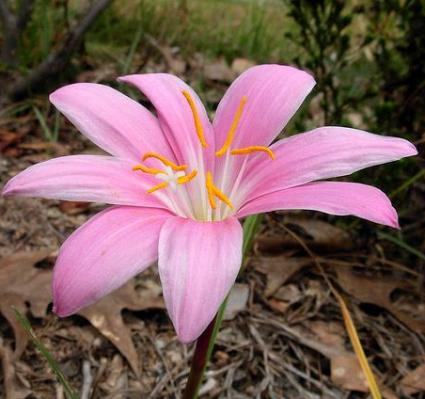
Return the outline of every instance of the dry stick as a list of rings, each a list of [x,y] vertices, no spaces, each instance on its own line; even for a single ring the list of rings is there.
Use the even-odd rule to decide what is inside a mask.
[[[28,92],[36,88],[42,82],[46,80],[50,77],[62,71],[69,61],[74,51],[78,48],[82,41],[84,35],[96,19],[106,8],[113,0],[97,0],[90,8],[82,20],[69,34],[59,49],[52,53],[27,76],[23,78],[8,89],[8,96],[13,99],[18,99],[23,97]]]
[[[93,377],[91,371],[91,365],[89,361],[84,359],[82,367],[83,381],[83,382],[81,390],[80,399],[88,399],[90,398],[90,394],[92,387],[93,381]]]

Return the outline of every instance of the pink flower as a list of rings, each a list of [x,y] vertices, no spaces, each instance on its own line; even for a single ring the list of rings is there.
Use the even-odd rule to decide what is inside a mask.
[[[63,87],[52,94],[49,99],[82,133],[112,156],[79,155],[56,158],[30,167],[9,181],[3,191],[4,195],[33,196],[56,199],[104,202],[113,205],[86,222],[66,240],[60,251],[54,271],[53,292],[55,313],[67,317],[117,288],[157,260],[166,306],[180,340],[185,343],[195,340],[210,322],[235,280],[241,264],[242,230],[238,219],[251,214],[286,209],[311,209],[337,215],[353,215],[392,227],[398,227],[397,214],[386,195],[375,187],[354,183],[321,181],[330,178],[348,175],[363,168],[396,160],[417,154],[415,147],[406,140],[380,136],[345,127],[323,127],[278,141],[270,146],[314,86],[314,79],[307,73],[289,66],[263,65],[249,69],[233,83],[220,103],[212,125],[199,98],[191,88],[175,76],[164,74],[129,75],[119,79],[140,89],[155,106],[157,118],[139,103],[104,85],[80,83]]]

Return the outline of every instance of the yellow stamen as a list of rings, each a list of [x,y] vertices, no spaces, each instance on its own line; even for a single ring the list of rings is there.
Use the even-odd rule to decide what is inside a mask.
[[[212,175],[211,172],[207,172],[206,179],[206,185],[208,196],[209,201],[211,208],[216,209],[216,203],[214,197],[214,187],[212,179]]]
[[[152,193],[160,189],[166,188],[168,186],[168,182],[163,182],[151,188],[146,192],[148,193]]]
[[[217,197],[232,209],[233,209],[233,206],[229,198],[222,192],[216,187],[215,186],[213,187],[215,196]]]
[[[206,185],[208,196],[209,202],[211,206],[211,208],[216,209],[216,205],[215,198],[213,197],[217,197],[232,209],[233,209],[233,206],[229,198],[221,191],[214,185],[212,176],[211,172],[207,172],[206,181]]]
[[[241,155],[250,154],[254,152],[258,152],[259,151],[267,153],[270,157],[270,158],[274,160],[275,156],[273,152],[270,148],[262,146],[251,146],[247,147],[238,149],[235,149],[231,151],[231,155]]]
[[[180,184],[184,184],[190,182],[197,174],[197,170],[193,170],[192,172],[187,175],[180,177],[177,179],[177,183]]]
[[[154,168],[150,168],[145,166],[141,164],[138,164],[131,169],[134,171],[135,171],[139,170],[143,172],[155,175],[160,173],[164,174],[165,172],[159,169]]]
[[[231,125],[229,130],[225,141],[221,149],[216,152],[216,156],[220,156],[224,155],[231,145],[242,114],[245,105],[247,101],[247,97],[243,96],[241,100],[237,109]]]
[[[165,165],[170,167],[175,171],[184,171],[187,167],[187,165],[177,165],[163,156],[153,152],[145,153],[142,159],[144,161],[149,158],[153,158],[157,159],[163,163]]]
[[[191,109],[194,121],[196,132],[197,134],[202,147],[207,147],[207,143],[205,139],[203,127],[197,110],[196,105],[192,97],[188,91],[184,90],[182,93],[186,99]]]

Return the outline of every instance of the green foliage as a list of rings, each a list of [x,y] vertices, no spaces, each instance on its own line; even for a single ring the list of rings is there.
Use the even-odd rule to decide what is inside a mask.
[[[60,119],[60,115],[58,111],[55,111],[54,121],[53,125],[53,129],[50,128],[46,117],[42,113],[38,107],[33,106],[33,110],[39,123],[42,130],[44,136],[47,141],[53,142],[57,142],[59,135]]]

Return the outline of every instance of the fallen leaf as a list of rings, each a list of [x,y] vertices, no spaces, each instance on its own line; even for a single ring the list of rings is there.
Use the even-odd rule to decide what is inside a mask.
[[[231,68],[235,73],[235,74],[239,75],[246,71],[248,69],[256,65],[253,61],[243,58],[235,58],[232,63]]]
[[[16,144],[22,139],[23,135],[22,133],[18,133],[1,128],[0,129],[0,152],[4,152],[12,146]]]
[[[154,308],[164,308],[163,299],[158,293],[151,289],[147,289],[140,292],[136,292],[134,281],[131,281],[111,294],[105,297],[93,305],[80,311],[78,314],[84,317],[98,330],[108,339],[110,340],[128,361],[133,371],[138,375],[139,371],[137,353],[131,337],[131,332],[124,322],[121,313],[124,308],[137,311]]]
[[[3,373],[3,384],[5,391],[5,399],[24,399],[31,395],[32,391],[22,385],[16,377],[16,373],[14,361],[14,354],[10,348],[6,346],[2,346],[2,344],[0,341],[0,357],[2,365]]]
[[[49,250],[33,252],[22,252],[15,254],[0,261],[0,310],[14,331],[16,345],[13,358],[18,359],[25,349],[28,342],[28,335],[16,319],[13,307],[17,308],[23,315],[27,313],[27,302],[29,306],[29,310],[34,317],[41,318],[45,317],[48,305],[51,301],[51,291],[52,269],[46,268],[34,267],[40,262],[48,258],[53,253]],[[160,287],[153,287],[148,281],[145,288],[136,291],[134,279],[122,287],[91,306],[77,313],[85,318],[102,334],[111,341],[128,361],[134,372],[138,373],[137,353],[131,338],[131,333],[129,329],[124,323],[121,313],[123,309],[138,311],[153,308],[164,308]]]
[[[42,142],[23,143],[18,145],[19,148],[22,149],[37,151],[49,151],[55,156],[60,156],[67,155],[71,152],[69,146],[56,142],[44,141]]]
[[[161,44],[152,36],[148,34],[145,34],[144,37],[149,44],[159,52],[162,56],[169,69],[176,74],[180,75],[184,73],[186,69],[187,65],[186,61],[183,60],[179,57],[177,49],[166,45]]]
[[[59,209],[64,213],[70,215],[77,215],[83,213],[90,207],[90,203],[86,202],[70,201],[61,201],[59,205]]]
[[[265,296],[270,297],[296,273],[304,267],[310,264],[311,260],[308,258],[295,257],[279,256],[267,257],[263,256],[259,256],[251,259],[251,265],[260,272],[266,275],[266,283]]]
[[[409,306],[405,303],[396,302],[392,300],[392,295],[396,292],[414,293],[416,288],[405,280],[396,279],[392,277],[384,276],[375,277],[368,275],[360,275],[347,268],[337,268],[335,270],[337,277],[339,283],[345,291],[359,300],[360,302],[373,304],[381,307],[390,312],[414,331],[418,333],[425,333],[425,318],[423,310],[425,305],[422,301],[417,301]]]
[[[328,250],[332,250],[336,249],[341,250],[347,250],[352,248],[353,246],[352,240],[348,232],[338,227],[324,221],[315,219],[291,216],[285,219],[286,224],[291,224],[302,229],[308,237],[307,246],[312,247],[319,248]]]
[[[51,300],[50,286],[51,282],[51,270],[34,267],[35,265],[45,259],[51,254],[52,250],[43,250],[34,252],[20,252],[15,254],[0,261],[0,311],[12,327],[15,337],[15,343],[14,359],[18,359],[25,349],[29,339],[26,333],[17,320],[13,308],[14,307],[24,314],[27,312],[27,302],[33,316],[40,318],[45,317],[47,308]]]
[[[300,237],[304,239],[306,245],[311,249],[321,251],[348,250],[353,248],[353,243],[348,232],[342,229],[324,221],[292,216],[285,218],[285,224],[294,226],[299,232]],[[278,235],[260,235],[255,241],[258,251],[271,253],[282,252],[283,247],[286,250],[300,247],[300,243],[289,234],[282,233]]]
[[[224,320],[231,320],[235,318],[238,313],[246,309],[247,304],[249,295],[249,286],[246,284],[235,284],[231,290],[227,301],[227,305],[224,314]]]
[[[303,344],[317,351],[330,359],[331,365],[331,378],[333,382],[345,389],[363,392],[369,391],[365,378],[357,358],[355,354],[345,348],[344,331],[343,327],[339,323],[333,322],[311,321],[302,325],[291,327],[284,327]],[[389,389],[381,386],[381,392],[384,398],[389,399],[397,399],[397,395]]]
[[[425,363],[419,366],[410,372],[401,380],[400,385],[405,395],[412,395],[421,392],[425,392]]]
[[[228,83],[234,80],[236,74],[232,70],[228,65],[224,58],[221,58],[216,61],[205,65],[204,66],[203,76],[207,79],[215,81],[224,82]]]

